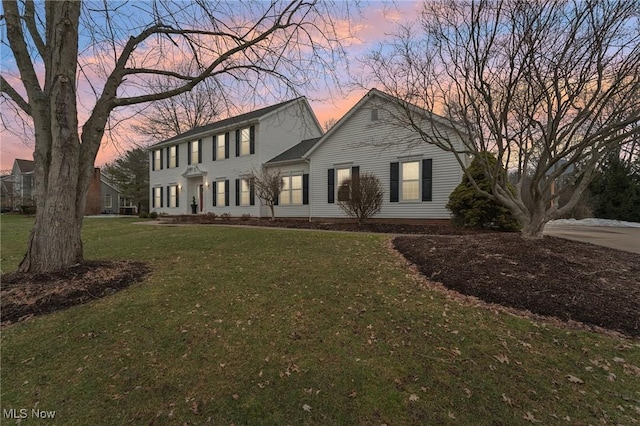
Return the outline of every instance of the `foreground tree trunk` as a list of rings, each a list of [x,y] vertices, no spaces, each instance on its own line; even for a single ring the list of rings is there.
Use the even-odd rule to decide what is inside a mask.
[[[47,27],[46,44],[52,47],[43,52],[46,66],[45,74],[44,93],[37,93],[34,87],[29,94],[35,130],[36,148],[34,155],[35,162],[36,220],[30,235],[27,251],[18,271],[40,273],[67,268],[82,261],[82,250],[81,231],[85,196],[88,184],[86,165],[83,171],[80,167],[81,146],[79,141],[76,96],[76,74],[78,51],[78,26],[80,11],[80,3],[60,3],[56,5],[49,3],[46,7],[51,24]],[[16,5],[6,4],[9,13],[16,13],[8,20],[8,32],[15,42],[17,37],[22,37],[20,23],[15,21],[17,10]],[[18,61],[23,75],[35,77],[28,64]],[[92,169],[93,161],[88,165]]]

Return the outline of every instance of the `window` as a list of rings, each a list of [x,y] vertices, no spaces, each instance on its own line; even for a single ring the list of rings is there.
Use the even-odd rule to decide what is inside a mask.
[[[226,204],[226,198],[225,181],[218,181],[215,183],[216,193],[215,195],[216,199],[216,206],[225,206]]]
[[[349,183],[351,179],[351,168],[345,168],[341,169],[336,169],[337,185],[337,201],[347,201],[349,198]]]
[[[289,175],[283,177],[283,187],[282,191],[280,195],[279,204],[284,205],[288,205],[303,204],[303,175]]]
[[[191,164],[195,164],[200,163],[199,151],[199,147],[200,143],[198,142],[191,142],[191,150],[190,152]]]
[[[154,153],[154,170],[161,170],[162,168],[162,151],[160,150],[155,150]]]
[[[401,177],[401,195],[403,201],[415,201],[420,200],[420,161],[402,162]]]
[[[378,109],[372,109],[371,112],[371,121],[377,121],[379,120],[379,116]]]
[[[177,185],[173,185],[168,187],[168,207],[174,207],[172,208],[178,207],[178,189]]]
[[[107,193],[105,196],[105,208],[110,209],[112,208],[112,195]]]
[[[153,195],[154,193],[153,200],[153,207],[163,207],[162,204],[162,188],[160,187],[157,187],[153,188]]]
[[[225,146],[225,135],[217,135],[216,138],[216,144],[215,148],[216,152],[216,159],[219,159],[218,160],[227,158],[227,156]]]
[[[410,201],[432,201],[433,173],[433,163],[432,159],[423,159],[420,161],[416,160],[401,162],[394,162],[390,163],[390,195],[389,202]]]
[[[168,148],[168,152],[169,160],[168,158],[169,163],[167,167],[172,168],[178,167],[177,156],[177,146],[173,146]]]
[[[241,179],[240,182],[240,205],[242,206],[246,206],[250,205],[250,183],[249,179]]]
[[[239,154],[241,156],[245,156],[250,154],[250,130],[249,128],[245,128],[240,131],[240,140],[239,145],[240,149]]]

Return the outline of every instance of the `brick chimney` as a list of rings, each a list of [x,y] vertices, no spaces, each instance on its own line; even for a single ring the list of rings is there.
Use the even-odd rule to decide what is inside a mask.
[[[100,168],[94,168],[87,194],[86,195],[85,215],[97,215],[102,213],[102,194],[101,189]]]

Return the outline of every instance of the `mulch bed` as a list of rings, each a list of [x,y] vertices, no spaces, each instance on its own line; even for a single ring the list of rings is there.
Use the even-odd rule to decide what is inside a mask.
[[[473,236],[438,236],[398,237],[394,239],[394,247],[416,266],[427,279],[441,283],[446,287],[466,295],[474,296],[485,301],[532,312],[541,315],[555,317],[565,321],[572,320],[613,330],[634,337],[640,337],[640,255],[584,243],[546,236],[541,240],[525,240],[518,234],[487,233]]]
[[[2,275],[1,304],[1,325],[5,326],[31,317],[48,313],[110,295],[144,278],[150,270],[147,265],[141,262],[129,261],[88,261],[77,266],[53,273],[45,274],[31,274],[15,272]]]

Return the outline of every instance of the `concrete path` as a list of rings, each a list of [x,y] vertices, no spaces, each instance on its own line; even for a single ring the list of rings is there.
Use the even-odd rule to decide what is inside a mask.
[[[603,246],[631,252],[640,254],[640,228],[622,227],[596,226],[568,225],[548,224],[545,227],[544,234]]]

